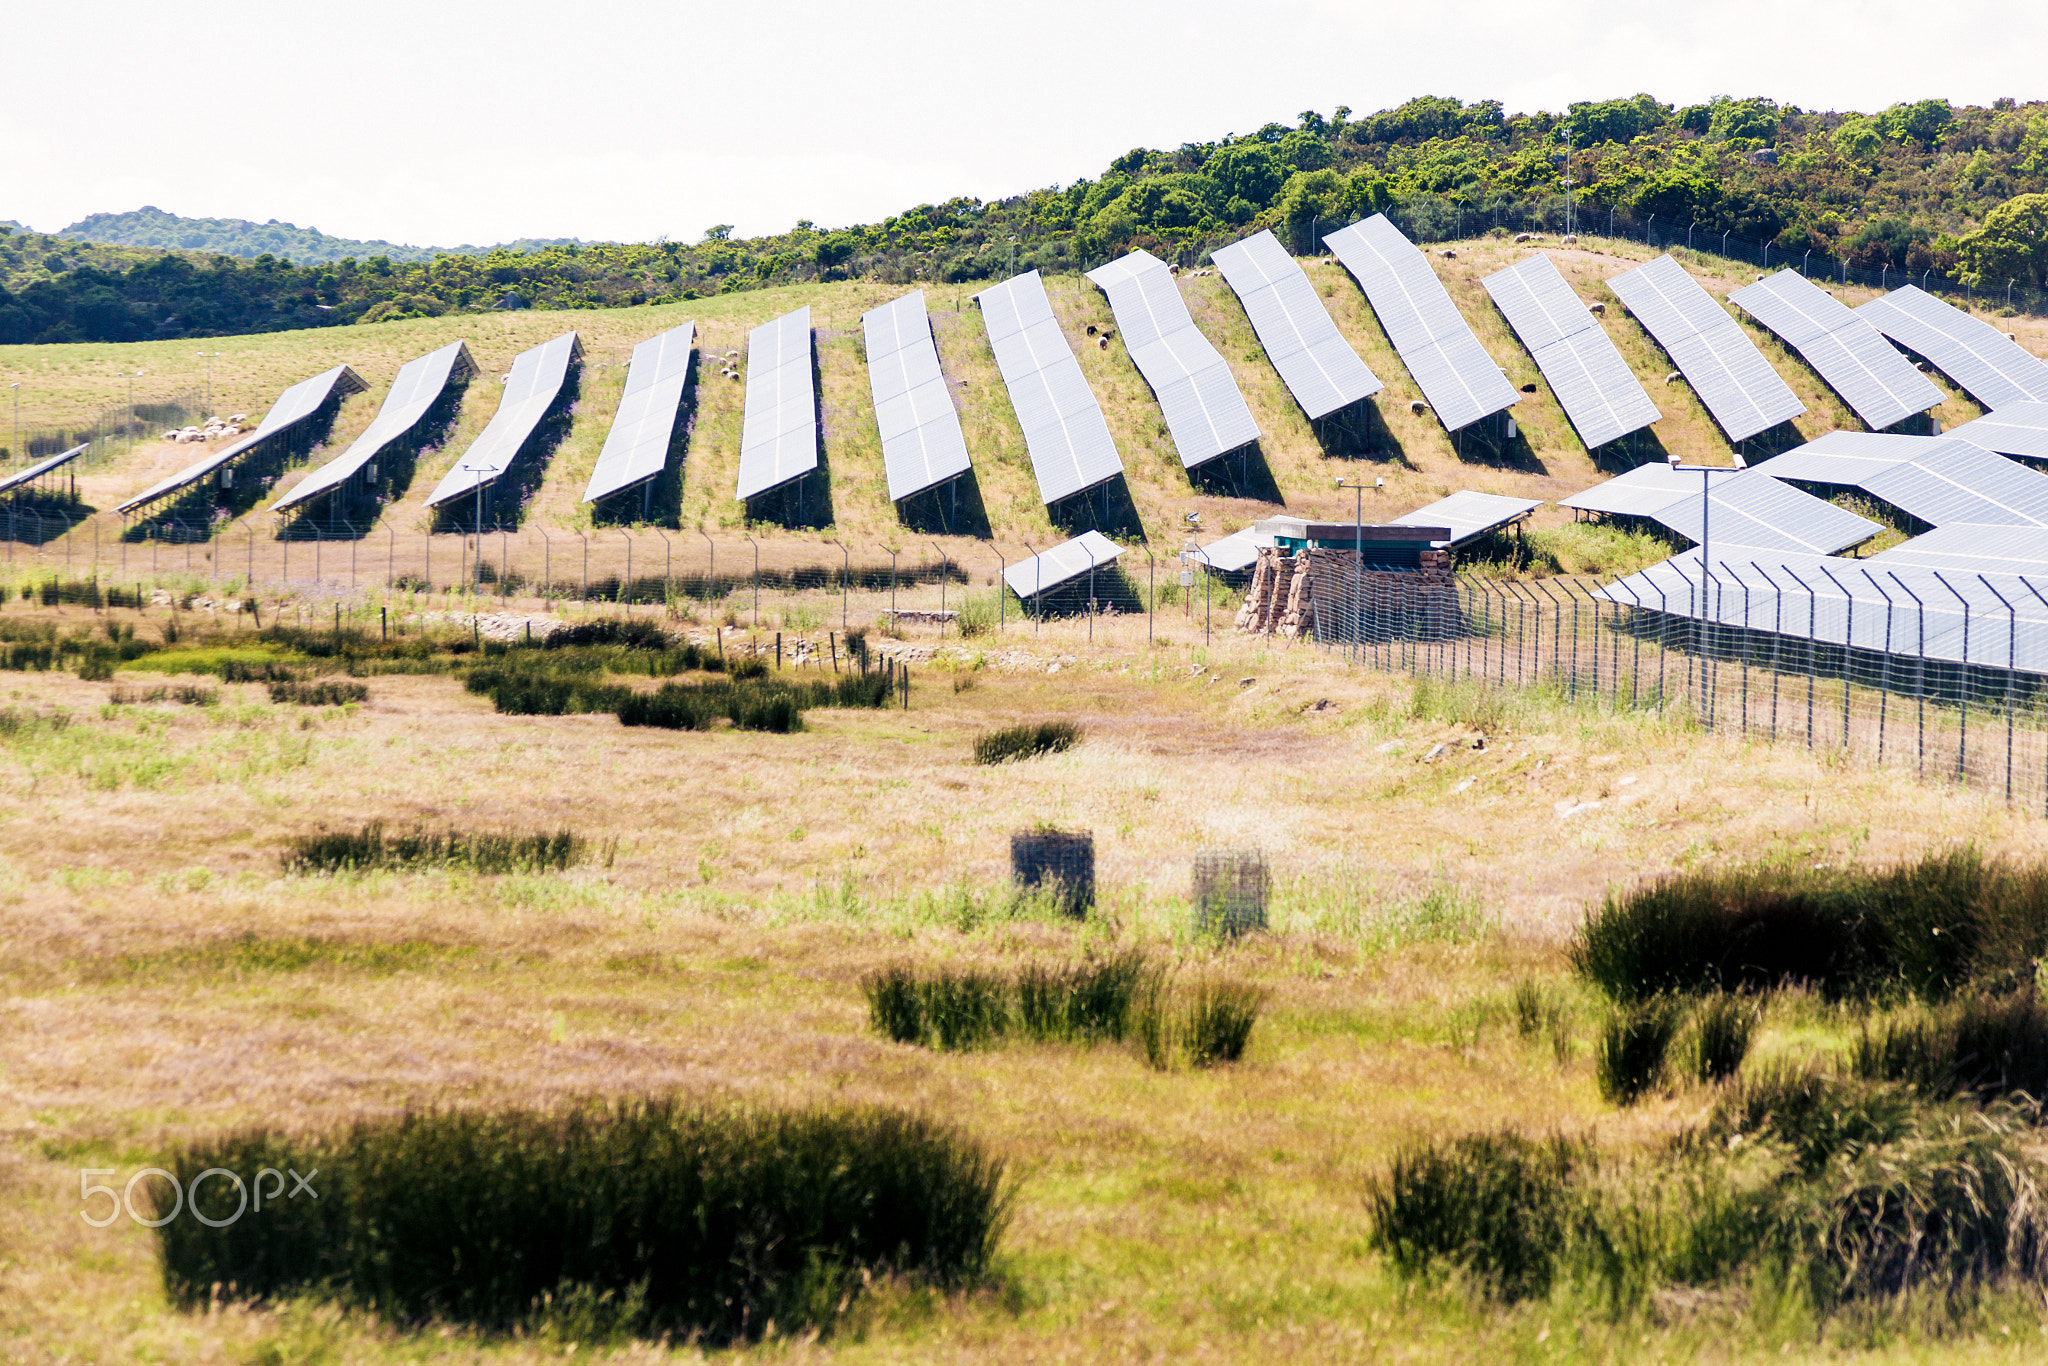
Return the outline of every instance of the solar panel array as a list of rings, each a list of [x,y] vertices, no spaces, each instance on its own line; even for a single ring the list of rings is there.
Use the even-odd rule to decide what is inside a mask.
[[[122,515],[195,485],[239,457],[284,434],[315,416],[329,400],[365,391],[369,386],[345,363],[285,389],[254,432],[214,452],[120,504],[115,509]]]
[[[85,453],[91,445],[87,442],[46,458],[0,480],[0,495],[31,484],[36,479],[70,462]]]
[[[1910,284],[1861,305],[1855,312],[1894,342],[1922,356],[1987,408],[1998,409],[2017,402],[2048,402],[2048,366],[1991,326]]]
[[[1731,441],[1739,442],[1806,412],[1806,408],[1732,318],[1669,254],[1608,280],[1610,287],[1674,362]]]
[[[1225,360],[1196,327],[1167,264],[1141,249],[1088,273],[1088,278],[1106,293],[1131,358],[1159,401],[1184,468],[1192,468],[1258,440],[1260,433]]]
[[[632,355],[622,396],[582,500],[587,503],[642,485],[658,477],[666,468],[691,363],[695,339],[694,321],[689,321],[636,344]]]
[[[1869,433],[1837,430],[1761,463],[1755,467],[1777,478],[1852,486],[1920,453],[1929,438],[1890,433]]]
[[[1212,260],[1241,302],[1267,357],[1309,419],[1321,419],[1379,391],[1384,386],[1341,335],[1302,269],[1268,229],[1212,253]]]
[[[1258,549],[1275,546],[1276,542],[1272,534],[1259,531],[1255,526],[1241,529],[1199,548],[1196,562],[1215,570],[1225,572],[1240,572],[1250,568],[1256,563]]]
[[[1691,497],[1679,497],[1648,515],[1662,525],[1696,543],[1709,536],[1717,545],[1723,541],[1769,552],[1830,554],[1860,543],[1884,530],[1883,526],[1810,495],[1755,469],[1728,478],[1711,480],[1704,509],[1697,481]]]
[[[1358,282],[1400,356],[1446,430],[1454,432],[1515,404],[1521,396],[1477,340],[1422,254],[1380,213],[1329,235],[1323,238]]]
[[[297,508],[341,486],[374,461],[389,446],[410,434],[456,378],[472,378],[478,370],[464,342],[456,341],[406,363],[400,369],[369,427],[340,455],[316,469],[273,504],[271,512],[280,513]]]
[[[863,314],[865,347],[890,499],[897,502],[968,472],[971,464],[953,400],[939,362],[923,292],[919,290]]]
[[[517,355],[508,374],[499,405],[486,427],[426,499],[426,507],[438,507],[493,484],[511,465],[560,395],[571,365],[581,359],[582,352],[578,335],[571,331]]]
[[[2048,526],[2048,477],[1953,435],[1939,438],[1903,437],[1886,444],[1880,457],[1855,452],[1853,446],[1838,454],[1815,449],[1817,442],[1760,466],[1769,476],[1857,488],[1934,527],[1955,523]]]
[[[1119,476],[1124,471],[1105,419],[1053,314],[1038,273],[1034,269],[975,295],[983,313],[990,343],[1025,438],[1043,502],[1049,506]]]
[[[1115,544],[1093,530],[1008,566],[1004,571],[1005,582],[1019,598],[1027,598],[1086,575],[1093,569],[1114,563],[1122,552]]]
[[[1908,565],[1965,572],[2004,572],[2030,575],[2048,573],[2048,529],[2036,524],[1985,525],[1956,521],[1924,533],[1870,558],[1870,562],[1893,567]]]
[[[1542,500],[1517,498],[1468,490],[1459,491],[1428,505],[1394,518],[1387,524],[1396,526],[1447,527],[1451,530],[1450,544],[1455,546],[1508,525],[1524,517],[1542,504]]]
[[[1729,294],[1729,301],[1745,310],[1801,355],[1872,430],[1880,430],[1941,403],[1945,396],[1861,316],[1840,301],[1790,268]]]
[[[1535,361],[1589,451],[1660,420],[1661,414],[1599,323],[1546,256],[1536,255],[1484,278],[1481,282]]]
[[[810,310],[806,306],[753,329],[749,334],[745,402],[736,498],[743,501],[768,493],[810,473],[818,464],[818,419],[812,361]]]
[[[1965,440],[2002,455],[2048,461],[2048,402],[2024,401],[2006,405],[1991,413],[1955,428],[1948,435]]]
[[[1640,466],[1614,478],[1595,485],[1569,498],[1558,500],[1560,506],[1582,512],[1613,516],[1650,517],[1671,503],[1689,495],[1698,499],[1702,477],[1714,481],[1733,477],[1742,472],[1732,467],[1712,470],[1703,475],[1697,470],[1675,471],[1667,463],[1657,462]]]

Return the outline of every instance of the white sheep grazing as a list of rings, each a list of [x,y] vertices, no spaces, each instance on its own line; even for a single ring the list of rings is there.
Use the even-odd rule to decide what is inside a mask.
[[[1413,414],[1420,415],[1427,411],[1427,405],[1420,399],[1410,401],[1409,407]]]
[[[1588,305],[1589,312],[1597,316],[1604,316],[1605,306],[1603,302],[1593,302]]]
[[[1519,244],[1529,242],[1532,238],[1532,234],[1525,232],[1516,234],[1514,241]]]
[[[1667,386],[1681,382],[1683,376],[1678,372],[1675,371],[1667,373],[1664,382]]]
[[[1440,255],[1444,258],[1449,259],[1455,259],[1457,255],[1457,251],[1447,248],[1440,251]]]

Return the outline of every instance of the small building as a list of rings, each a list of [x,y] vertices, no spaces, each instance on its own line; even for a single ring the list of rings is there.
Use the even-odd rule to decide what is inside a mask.
[[[1453,590],[1449,527],[1317,522],[1285,516],[1259,521],[1256,530],[1274,543],[1259,549],[1246,597],[1236,622],[1239,632],[1297,637],[1305,635],[1328,641],[1353,639],[1379,630],[1379,623],[1436,611],[1449,602]]]

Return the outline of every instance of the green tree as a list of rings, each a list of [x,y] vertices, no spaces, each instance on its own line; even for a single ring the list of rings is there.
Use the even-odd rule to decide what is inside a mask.
[[[1947,101],[1930,99],[1908,104],[1895,104],[1878,116],[1876,122],[1885,137],[1895,142],[1912,142],[1924,148],[1932,149],[1948,125],[1955,120]]]
[[[1295,130],[1284,136],[1277,148],[1279,159],[1295,171],[1314,171],[1330,166],[1334,159],[1334,154],[1328,142],[1318,133],[1305,130]]]
[[[2019,195],[1992,210],[1978,229],[1961,237],[1957,247],[1963,264],[1985,285],[2002,284],[2008,280],[2019,280],[2038,287],[2048,283],[2048,192]]]
[[[733,224],[717,224],[705,229],[703,236],[705,242],[714,243],[721,243],[729,241],[734,228]]]
[[[1868,164],[1874,161],[1883,148],[1884,136],[1872,122],[1859,114],[1844,121],[1832,134],[1833,144],[1842,155],[1861,164]]]
[[[1205,163],[1204,174],[1218,185],[1225,199],[1241,198],[1258,209],[1270,203],[1287,178],[1287,169],[1269,148],[1255,143],[1238,143],[1220,149]]]
[[[1761,97],[1742,100],[1725,99],[1716,101],[1708,126],[1708,135],[1715,139],[1752,138],[1770,141],[1775,138],[1781,119],[1779,107],[1772,101]]]
[[[1342,215],[1348,186],[1345,177],[1332,169],[1323,169],[1298,172],[1290,178],[1282,192],[1280,202],[1285,217],[1291,224],[1306,224],[1317,218],[1333,220]]]

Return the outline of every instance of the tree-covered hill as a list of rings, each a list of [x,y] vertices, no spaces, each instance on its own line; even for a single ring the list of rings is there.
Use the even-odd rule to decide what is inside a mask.
[[[381,240],[342,239],[273,219],[261,224],[246,219],[188,219],[148,205],[132,212],[93,214],[59,231],[58,237],[102,244],[204,252],[250,259],[266,254],[306,265],[329,264],[350,257],[366,258],[377,254],[399,263],[428,262],[441,255],[475,255],[498,251],[525,251],[577,242],[573,238],[523,239],[488,247],[465,245],[451,248],[402,246]]]
[[[977,281],[1032,267],[1067,272],[1139,245],[1184,261],[1263,226],[1305,247],[1329,227],[1384,210],[1421,241],[1503,225],[1562,225],[1568,187],[1589,225],[1612,213],[1641,226],[1766,243],[1790,257],[1838,255],[1858,270],[1939,271],[1984,286],[2048,287],[2048,102],[1956,106],[1930,99],[1871,113],[1813,112],[1752,97],[1677,108],[1641,95],[1510,117],[1499,102],[1425,98],[1357,119],[1347,107],[1177,149],[1132,149],[1097,176],[992,202],[962,198],[916,207],[882,222],[826,232],[805,221],[786,233],[740,241],[718,226],[696,244],[562,244],[402,261],[387,252],[314,263],[272,252],[244,261],[226,253],[103,246],[19,231],[0,236],[0,342],[114,340],[240,333],[515,307],[609,307],[692,298],[796,279],[868,276],[895,283]]]

